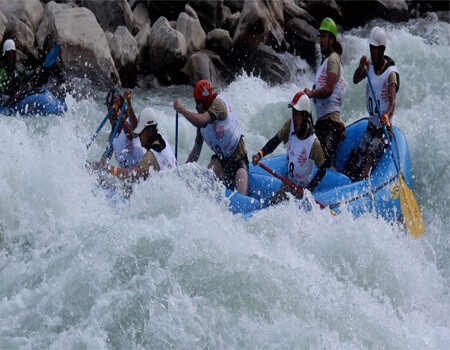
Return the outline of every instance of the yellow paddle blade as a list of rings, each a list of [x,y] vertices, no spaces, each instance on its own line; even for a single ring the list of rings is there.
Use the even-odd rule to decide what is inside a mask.
[[[421,212],[414,195],[407,185],[404,181],[402,176],[400,173],[398,176],[400,184],[400,203],[407,231],[416,239],[423,234],[425,229],[425,225],[422,217]]]

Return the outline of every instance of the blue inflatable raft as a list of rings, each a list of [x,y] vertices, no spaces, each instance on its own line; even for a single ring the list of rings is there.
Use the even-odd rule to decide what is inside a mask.
[[[346,139],[339,147],[335,163],[337,171],[327,169],[326,175],[312,194],[316,200],[327,206],[337,213],[348,209],[356,218],[363,213],[375,211],[380,216],[389,221],[397,220],[402,218],[400,203],[400,187],[397,169],[402,173],[405,183],[411,188],[412,180],[409,149],[405,137],[397,127],[393,127],[395,138],[394,146],[389,146],[376,167],[367,179],[355,182],[351,182],[349,178],[342,173],[346,162],[349,157],[351,150],[357,148],[368,123],[368,119],[362,119],[346,127]],[[230,201],[229,208],[233,213],[242,215],[246,218],[250,217],[254,212],[267,207],[270,196],[276,192],[281,185],[280,181],[260,167],[251,164],[249,170],[249,193],[248,197],[227,188],[226,194]],[[286,176],[286,154],[263,159],[260,161],[282,176]],[[395,152],[395,158],[393,158],[391,151]]]
[[[64,100],[56,97],[46,88],[39,87],[34,89],[33,93],[27,96],[21,100],[9,106],[0,106],[0,114],[11,115],[16,115],[17,113],[24,116],[31,115],[45,115],[43,116],[61,114],[67,110],[67,106]]]

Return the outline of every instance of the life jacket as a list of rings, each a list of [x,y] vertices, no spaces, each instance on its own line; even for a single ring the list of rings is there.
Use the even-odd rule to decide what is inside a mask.
[[[368,70],[368,75],[370,79],[374,92],[379,104],[381,111],[376,111],[376,104],[373,100],[373,95],[368,82],[366,88],[366,108],[369,115],[370,120],[378,129],[383,127],[379,119],[380,115],[388,109],[389,105],[389,100],[388,81],[390,73],[393,71],[397,73],[397,92],[399,85],[399,77],[397,68],[394,61],[386,55],[385,57],[388,61],[383,71],[380,75],[376,75],[375,73],[373,64],[371,64]]]
[[[286,162],[288,173],[288,178],[296,185],[302,188],[304,188],[308,186],[312,178],[314,167],[314,160],[309,158],[313,144],[316,137],[314,133],[311,133],[306,139],[302,140],[295,134],[293,122],[291,119],[291,125],[289,139],[289,146],[287,152]]]
[[[223,101],[227,109],[227,117],[223,120],[217,120],[210,123],[205,127],[200,129],[203,138],[207,145],[218,155],[220,159],[227,159],[235,152],[241,137],[241,134],[236,115],[222,97],[218,96],[217,98]]]
[[[163,137],[161,136],[165,143],[165,147],[161,152],[157,152],[156,150],[150,148],[150,150],[154,155],[158,162],[160,167],[160,170],[164,170],[173,169],[176,167],[176,159],[173,151],[170,145],[167,140]]]
[[[146,151],[141,145],[139,137],[134,137],[130,140],[126,135],[124,130],[121,130],[118,136],[114,138],[113,143],[114,153],[116,160],[120,167],[127,168],[131,167],[139,163]]]
[[[341,64],[340,71],[341,75],[339,79],[334,86],[332,94],[328,97],[324,99],[313,98],[316,110],[316,114],[318,119],[332,112],[339,112],[343,102],[345,90],[345,85],[343,69]],[[317,71],[314,82],[314,90],[318,90],[327,84],[327,75],[328,57],[324,61]]]

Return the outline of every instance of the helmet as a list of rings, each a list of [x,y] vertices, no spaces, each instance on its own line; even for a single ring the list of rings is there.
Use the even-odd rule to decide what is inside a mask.
[[[109,109],[114,103],[114,98],[117,94],[121,99],[121,104],[123,104],[124,100],[122,91],[120,89],[116,88],[111,88],[107,94],[105,104]]]
[[[196,83],[194,90],[194,99],[201,100],[208,100],[208,101],[212,99],[212,88],[210,83],[206,80],[201,80]]]
[[[381,46],[387,47],[386,46],[386,37],[385,33],[383,29],[379,27],[373,27],[371,31],[369,37],[369,44],[376,47]]]
[[[303,92],[298,92],[294,97],[292,101],[288,106],[289,108],[293,108],[298,111],[305,111],[309,113],[310,115],[311,111],[310,98]]]
[[[17,50],[16,49],[14,41],[12,39],[8,39],[4,42],[3,47],[3,54],[4,56],[7,51],[15,50],[13,51]]]
[[[157,117],[155,111],[150,107],[145,107],[141,112],[139,116],[138,123],[133,133],[140,134],[146,127],[151,126],[157,126],[158,124]]]
[[[332,18],[327,17],[323,19],[320,26],[319,31],[327,31],[331,33],[336,37],[337,37],[337,28],[335,23]]]

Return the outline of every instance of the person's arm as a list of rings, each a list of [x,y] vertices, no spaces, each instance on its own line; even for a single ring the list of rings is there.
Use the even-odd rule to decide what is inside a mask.
[[[270,154],[278,147],[281,142],[287,143],[289,139],[289,133],[290,129],[291,119],[288,119],[283,125],[277,134],[266,143],[258,153],[252,156],[252,164],[257,165],[260,159],[262,159],[266,155]]]
[[[306,188],[312,193],[326,174],[325,157],[323,150],[318,139],[316,139],[311,150],[310,158],[313,159],[318,170],[317,171],[314,177],[310,182]]]
[[[321,88],[316,90],[310,90],[306,88],[304,90],[305,94],[310,98],[326,99],[327,98],[331,95],[334,89],[334,87],[337,81],[337,76],[334,72],[329,72],[327,75],[327,81],[325,85]]]
[[[175,100],[174,103],[174,109],[178,112],[185,116],[188,121],[195,126],[200,128],[205,127],[213,120],[211,120],[211,116],[208,112],[200,113],[195,113],[188,110],[177,100]]]
[[[195,162],[197,162],[201,153],[202,147],[204,141],[200,131],[201,130],[197,129],[197,133],[194,145],[187,159],[186,163]]]
[[[356,84],[357,84],[361,81],[366,78],[366,68],[369,66],[370,62],[366,56],[362,56],[360,60],[359,66],[357,68],[354,73],[353,79],[353,83]]]
[[[147,151],[146,153],[138,164],[130,168],[123,168],[114,166],[105,166],[103,169],[108,172],[112,175],[120,179],[124,180],[128,180],[132,182],[135,182],[141,179],[147,179],[149,175],[150,169],[151,167],[156,171],[160,171],[160,166],[155,156],[152,151]]]
[[[387,110],[383,112],[383,113],[380,118],[380,122],[384,125],[387,125],[389,128],[391,125],[390,121],[394,112],[395,108],[396,98],[397,84],[396,73],[392,72],[390,77],[389,78],[388,92],[389,104]]]
[[[132,133],[136,127],[138,123],[138,120],[135,114],[132,104],[131,98],[132,94],[130,90],[126,90],[124,94],[124,100],[127,105],[127,124],[129,124],[130,132]]]

